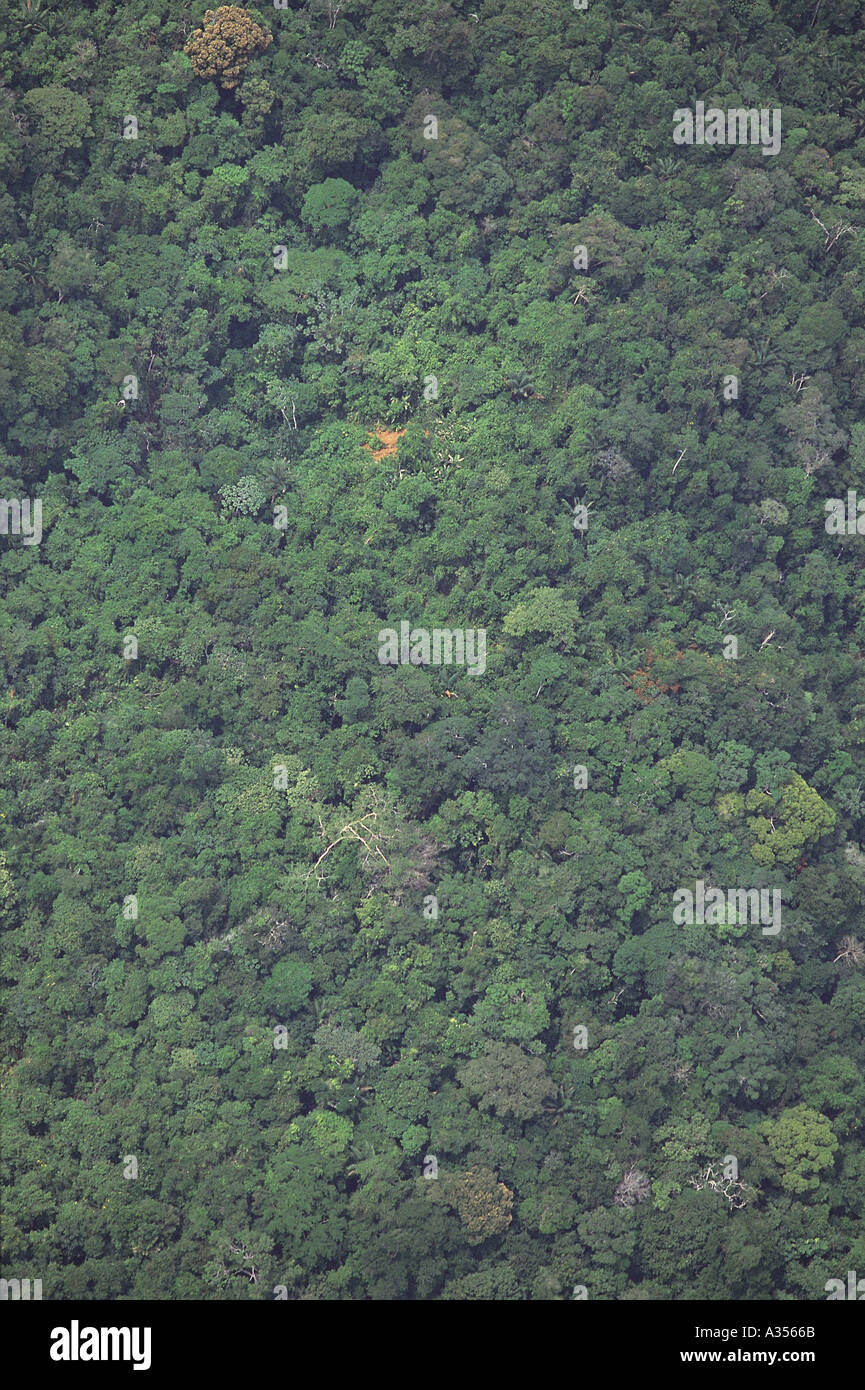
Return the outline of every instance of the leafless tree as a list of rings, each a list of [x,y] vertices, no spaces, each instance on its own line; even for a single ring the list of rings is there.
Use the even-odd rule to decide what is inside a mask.
[[[832,963],[842,962],[847,968],[855,968],[865,963],[865,946],[856,938],[851,935],[844,935],[836,944],[838,952]]]
[[[853,224],[847,224],[842,221],[835,223],[831,228],[827,228],[811,207],[809,211],[812,218],[818,225],[824,233],[826,239],[824,249],[828,251],[832,249],[843,235],[852,234],[854,230]]]
[[[651,1194],[651,1182],[647,1175],[640,1170],[633,1164],[629,1170],[625,1173],[616,1189],[614,1200],[617,1205],[630,1208],[645,1200]]]
[[[714,1166],[710,1164],[689,1180],[689,1184],[697,1190],[702,1190],[708,1187],[714,1191],[722,1193],[729,1202],[731,1209],[740,1209],[746,1205],[748,1187],[744,1182],[725,1177],[716,1173]]]

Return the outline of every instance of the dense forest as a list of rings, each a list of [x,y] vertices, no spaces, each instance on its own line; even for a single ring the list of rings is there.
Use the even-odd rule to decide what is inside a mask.
[[[862,0],[283,0],[241,8],[162,0],[0,0],[0,493],[4,1186],[2,1276],[40,1279],[46,1300],[825,1300],[865,1265],[865,29]],[[773,143],[713,115],[739,110],[771,115]]]

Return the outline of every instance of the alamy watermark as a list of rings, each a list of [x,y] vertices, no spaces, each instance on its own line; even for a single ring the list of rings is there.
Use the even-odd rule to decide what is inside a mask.
[[[378,660],[381,665],[466,665],[468,674],[483,675],[486,668],[486,629],[438,629],[412,628],[411,623],[405,620],[400,622],[399,633],[393,628],[381,629],[378,634]]]
[[[79,1321],[73,1318],[70,1327],[56,1326],[51,1332],[50,1360],[57,1362],[82,1361],[131,1362],[134,1371],[150,1369],[151,1363],[151,1327],[110,1327],[80,1326]]]
[[[777,935],[781,926],[781,891],[777,889],[734,889],[706,888],[704,880],[696,880],[696,893],[687,888],[675,889],[673,919],[677,925],[693,925],[697,924],[728,926],[746,923],[761,923],[763,935]]]
[[[697,101],[694,110],[687,108],[676,109],[673,114],[674,127],[672,140],[678,145],[762,145],[762,155],[778,155],[781,145],[781,108],[744,109],[735,108],[725,111],[715,107],[705,108],[704,101]]]
[[[34,499],[32,521],[31,525],[31,499],[0,499],[0,536],[9,535],[11,518],[11,534],[23,537],[22,544],[26,546],[37,545],[42,541],[42,499]]]
[[[10,1279],[0,1278],[0,1301],[28,1301],[32,1299],[38,1301],[42,1299],[42,1278],[35,1279],[31,1282],[29,1278],[20,1279],[16,1278]]]
[[[845,508],[845,499],[831,498],[826,500],[825,505],[827,516],[825,523],[825,531],[830,534],[865,535],[865,497],[858,499],[855,489],[848,489]]]
[[[823,1288],[829,1295],[828,1301],[846,1300],[865,1301],[865,1279],[857,1279],[856,1271],[848,1271],[846,1284],[840,1279],[834,1278],[827,1281]]]

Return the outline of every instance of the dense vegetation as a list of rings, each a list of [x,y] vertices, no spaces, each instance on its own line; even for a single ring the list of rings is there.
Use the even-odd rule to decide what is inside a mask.
[[[45,1298],[556,1299],[659,1299],[822,1300],[827,1280],[865,1271],[865,610],[865,536],[827,531],[825,501],[865,493],[865,38],[861,0],[592,0],[582,12],[563,0],[300,0],[212,14],[180,0],[0,0],[0,280],[0,497],[42,499],[42,541],[0,535],[4,979],[4,1276],[42,1277]],[[673,111],[698,101],[782,110],[781,151],[674,144]],[[486,631],[486,668],[379,663],[379,631],[401,624]],[[726,913],[702,925],[674,921],[674,894],[697,885],[782,892],[779,932]]]

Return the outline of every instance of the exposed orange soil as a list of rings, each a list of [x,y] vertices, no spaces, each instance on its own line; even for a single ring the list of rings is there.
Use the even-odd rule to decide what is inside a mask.
[[[376,450],[369,442],[363,446],[370,450],[375,460],[396,454],[398,440],[406,433],[405,429],[390,430],[383,427],[376,426],[372,433],[370,438],[377,438],[384,446]]]

